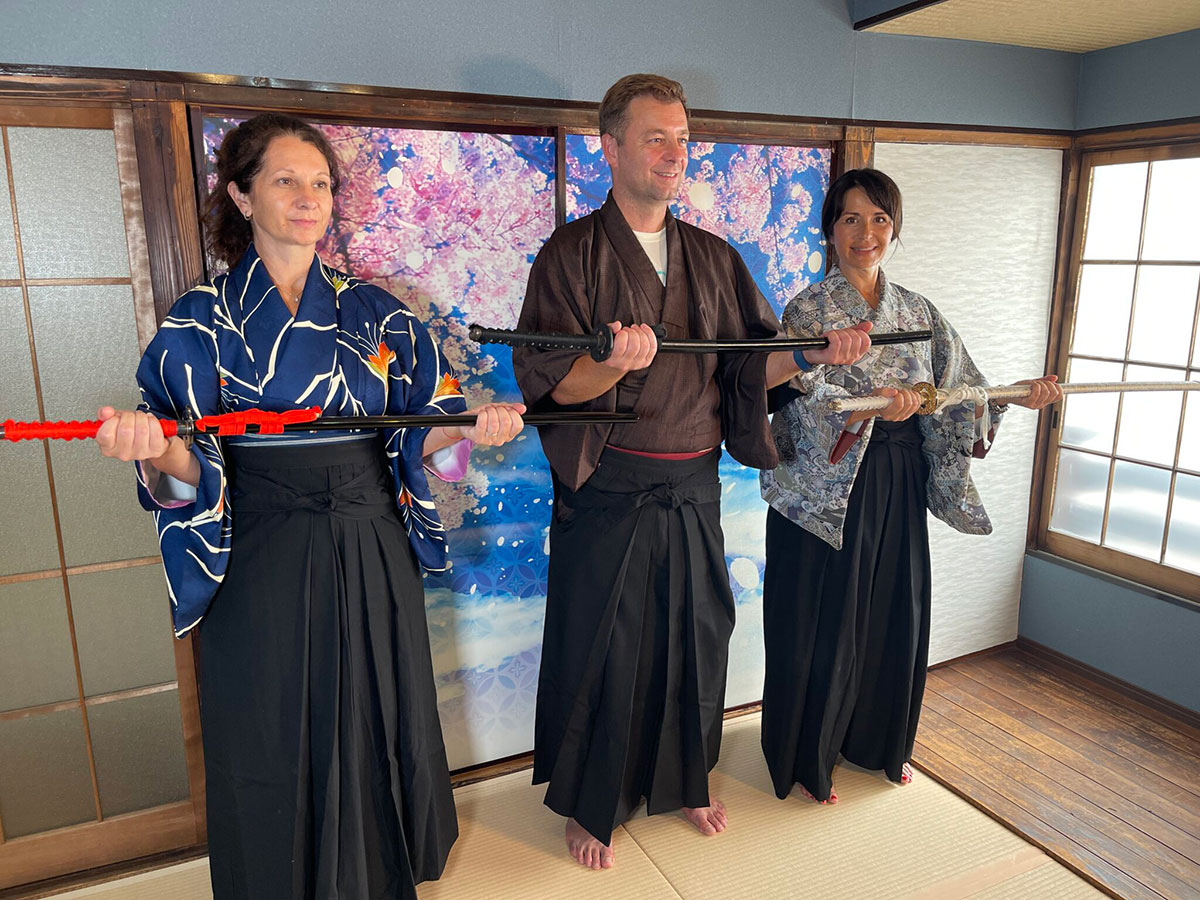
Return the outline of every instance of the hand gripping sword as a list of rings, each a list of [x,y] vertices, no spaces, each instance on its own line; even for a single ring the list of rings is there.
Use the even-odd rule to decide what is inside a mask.
[[[541,349],[573,349],[588,352],[595,361],[601,362],[611,356],[615,335],[607,325],[601,325],[590,335],[526,332],[503,329],[489,329],[472,323],[467,334],[472,341],[482,344],[496,343],[516,347],[526,346]],[[652,327],[658,339],[658,352],[708,353],[725,351],[762,352],[820,349],[828,346],[829,340],[823,337],[708,340],[690,339],[667,339],[665,328],[660,324]],[[895,344],[932,340],[932,332],[928,330],[870,335],[872,345]]]

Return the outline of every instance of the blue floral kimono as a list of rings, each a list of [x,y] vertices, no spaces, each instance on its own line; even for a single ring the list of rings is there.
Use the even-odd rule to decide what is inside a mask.
[[[386,291],[329,268],[314,256],[296,316],[291,315],[252,245],[231,271],[193,289],[178,300],[145,353],[137,373],[144,409],[169,420],[188,412],[195,417],[259,408],[282,411],[319,405],[326,415],[457,414],[466,408],[456,375],[418,318]],[[139,465],[139,500],[154,515],[169,588],[176,635],[181,637],[201,621],[226,572],[232,537],[232,521],[222,443],[215,435],[199,435],[193,448],[202,469],[194,500],[158,500]],[[397,503],[417,561],[430,572],[446,568],[445,533],[429,491],[421,454],[428,429],[398,429],[382,435],[397,490]],[[461,476],[470,443],[463,441],[439,458],[454,457],[433,470],[450,478]]]
[[[875,333],[932,329],[933,341],[873,347],[863,359],[851,366],[819,366],[799,377],[804,394],[775,413],[772,431],[781,464],[777,468],[760,472],[761,494],[771,507],[837,549],[842,547],[842,530],[851,491],[876,419],[865,419],[856,441],[847,449],[844,433],[850,412],[832,412],[827,406],[830,399],[869,394],[877,387],[907,386],[924,381],[941,388],[988,384],[968,354],[958,334],[927,298],[887,281],[882,271],[879,275],[880,300],[877,308],[872,309],[836,267],[825,280],[808,287],[789,302],[781,319],[787,335],[816,336],[827,330],[849,327],[861,321],[873,321]],[[970,476],[970,459],[984,454],[999,424],[1003,408],[992,404],[987,442],[979,434],[973,403],[962,403],[932,416],[918,416],[923,454],[928,465],[927,497],[929,511],[955,529],[968,534],[989,534],[993,528]]]

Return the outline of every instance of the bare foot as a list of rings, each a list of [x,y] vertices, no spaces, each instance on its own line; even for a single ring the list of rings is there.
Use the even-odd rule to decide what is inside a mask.
[[[910,764],[906,762],[903,764],[902,769],[900,784],[904,785],[912,783],[914,776],[913,770]]]
[[[822,805],[832,805],[838,803],[838,797],[835,790],[831,787],[830,795],[828,800],[817,800],[816,797],[801,784],[797,784],[801,792],[807,799]]]
[[[614,855],[611,845],[602,844],[572,818],[568,818],[565,830],[566,842],[569,854],[581,865],[594,869],[610,869],[614,863]]]
[[[698,808],[682,808],[682,813],[702,834],[711,835],[719,833],[725,830],[728,824],[726,809],[720,801],[713,799],[710,806]]]

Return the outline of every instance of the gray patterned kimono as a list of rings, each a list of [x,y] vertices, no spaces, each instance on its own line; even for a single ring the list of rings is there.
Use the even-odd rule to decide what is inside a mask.
[[[806,288],[788,303],[781,320],[787,334],[797,336],[818,335],[829,329],[848,327],[860,321],[873,321],[875,333],[925,329],[933,331],[933,341],[874,347],[854,366],[819,366],[798,377],[803,394],[775,413],[771,429],[781,462],[776,469],[759,473],[762,497],[778,512],[840,550],[849,496],[876,419],[863,421],[859,438],[835,464],[830,461],[851,413],[829,411],[826,402],[834,398],[867,394],[877,387],[902,386],[926,380],[942,388],[987,385],[954,329],[925,297],[888,282],[880,270],[880,303],[873,310],[836,267],[825,280]],[[918,417],[928,469],[928,510],[955,529],[969,534],[988,534],[993,529],[969,473],[971,459],[983,453],[973,402],[967,402],[934,415]],[[990,442],[1004,409],[992,403]]]

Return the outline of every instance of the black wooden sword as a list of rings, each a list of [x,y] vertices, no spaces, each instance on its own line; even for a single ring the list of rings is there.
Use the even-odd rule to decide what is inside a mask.
[[[482,344],[500,344],[516,347],[533,347],[539,349],[570,349],[588,352],[595,361],[602,361],[608,358],[613,349],[614,333],[607,325],[602,325],[591,334],[571,334],[524,332],[504,329],[490,329],[472,323],[467,334],[472,341]],[[765,352],[822,349],[829,345],[828,339],[823,337],[703,340],[699,339],[666,339],[664,325],[652,326],[658,341],[658,352],[692,353],[733,352]],[[897,344],[932,340],[931,330],[913,331],[870,335],[872,345]]]

